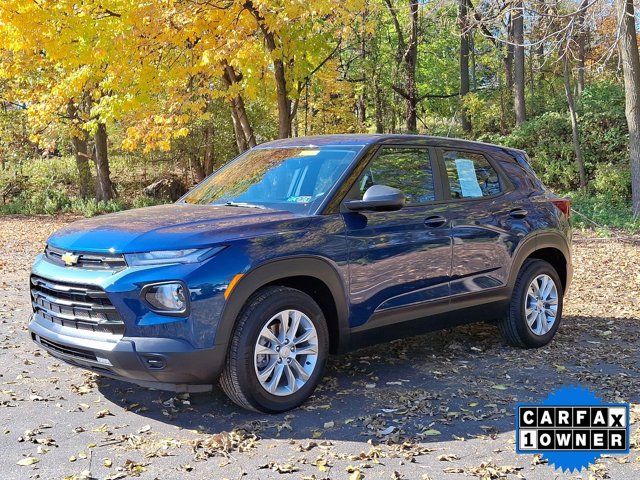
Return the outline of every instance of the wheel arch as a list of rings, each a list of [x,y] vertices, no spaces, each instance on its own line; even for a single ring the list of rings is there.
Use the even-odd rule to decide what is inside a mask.
[[[568,241],[564,236],[559,233],[553,232],[544,232],[528,238],[522,242],[515,254],[509,280],[509,285],[512,289],[525,260],[533,258],[544,260],[550,263],[556,270],[562,282],[563,289],[565,292],[570,283],[572,274],[571,261],[571,253]]]
[[[322,257],[310,256],[297,256],[267,262],[252,269],[243,276],[232,291],[225,304],[216,336],[216,344],[227,346],[238,316],[242,308],[254,293],[264,287],[277,285],[291,287],[307,293],[318,303],[326,318],[330,336],[330,351],[335,354],[347,350],[349,338],[349,328],[348,324],[349,310],[345,287],[342,279],[335,266],[328,260]]]

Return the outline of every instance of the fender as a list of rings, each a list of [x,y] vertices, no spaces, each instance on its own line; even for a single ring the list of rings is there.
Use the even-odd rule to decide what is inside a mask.
[[[547,231],[530,236],[521,241],[514,254],[508,283],[509,291],[513,289],[519,272],[525,260],[534,252],[546,248],[553,248],[559,250],[562,254],[565,260],[567,267],[567,273],[565,281],[567,289],[571,279],[571,254],[570,247],[565,237],[559,233],[554,231]]]
[[[304,276],[316,278],[321,281],[327,286],[331,293],[336,307],[337,315],[338,336],[337,351],[342,352],[346,350],[349,340],[349,310],[345,287],[336,266],[324,257],[316,256],[301,255],[292,257],[274,259],[256,266],[243,276],[231,293],[224,307],[217,331],[215,343],[226,349],[230,340],[237,318],[242,308],[253,293],[262,287],[275,281],[296,276]]]

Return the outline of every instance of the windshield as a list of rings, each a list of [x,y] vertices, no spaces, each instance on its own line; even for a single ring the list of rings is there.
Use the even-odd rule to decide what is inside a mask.
[[[314,210],[335,184],[351,163],[362,147],[358,146],[334,147],[252,149],[207,178],[182,199],[185,203],[239,206],[285,210],[295,213],[308,214]]]

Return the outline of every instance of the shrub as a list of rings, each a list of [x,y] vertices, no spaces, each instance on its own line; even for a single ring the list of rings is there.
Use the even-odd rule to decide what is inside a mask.
[[[596,165],[594,179],[591,185],[598,196],[610,199],[617,203],[623,203],[628,202],[631,198],[631,175],[630,168],[626,165],[614,165],[610,163],[605,163]]]
[[[532,161],[532,166],[544,183],[558,190],[571,190],[578,187],[578,178],[571,141],[571,127],[567,113],[547,112],[527,122],[523,125],[513,130],[511,134],[503,136],[495,135],[483,138],[484,140],[527,151]]]

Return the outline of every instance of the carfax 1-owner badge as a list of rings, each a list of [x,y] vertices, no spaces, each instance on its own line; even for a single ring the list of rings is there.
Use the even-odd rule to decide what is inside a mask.
[[[522,454],[539,453],[558,469],[571,471],[586,468],[603,454],[629,454],[629,405],[625,403],[605,403],[592,392],[582,387],[571,386],[562,388],[552,393],[541,404],[517,404],[516,409],[516,452]]]

